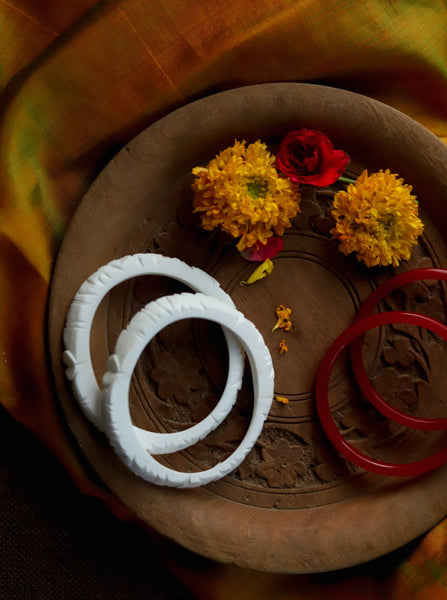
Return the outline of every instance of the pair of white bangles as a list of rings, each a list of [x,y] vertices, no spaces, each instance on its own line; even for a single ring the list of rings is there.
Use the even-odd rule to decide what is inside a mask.
[[[68,312],[63,336],[65,349],[63,356],[67,378],[71,381],[74,394],[85,414],[98,429],[105,433],[119,458],[137,475],[154,484],[175,487],[194,487],[204,485],[227,475],[239,466],[253,447],[260,434],[271,407],[274,390],[274,372],[271,356],[259,331],[235,306],[232,300],[215,279],[200,269],[189,266],[178,259],[165,257],[161,255],[140,253],[115,260],[100,268],[84,282],[74,297]],[[130,382],[136,363],[149,341],[168,325],[179,320],[193,318],[212,320],[222,326],[228,349],[228,374],[225,388],[217,405],[202,421],[181,432],[164,433],[148,431],[133,425],[129,405]],[[163,296],[151,302],[134,315],[127,327],[119,335],[114,350],[107,362],[107,370],[102,379],[102,389],[98,384],[93,369],[90,353],[90,333],[95,313],[100,303],[111,289],[126,280],[139,276],[152,274],[171,277],[187,285],[193,292]],[[246,432],[238,447],[228,458],[206,470],[198,472],[179,472],[161,464],[153,456],[182,450],[202,439],[221,424],[235,404],[242,382],[244,367],[244,353],[249,358],[253,382],[254,402],[252,417]]]

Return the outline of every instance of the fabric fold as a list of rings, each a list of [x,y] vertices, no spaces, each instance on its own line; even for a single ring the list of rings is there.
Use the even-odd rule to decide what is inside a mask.
[[[53,265],[72,216],[95,177],[122,146],[156,119],[192,100],[217,91],[255,83],[284,81],[326,83],[366,94],[398,108],[447,141],[447,60],[445,39],[447,8],[444,2],[381,1],[265,0],[164,0],[84,0],[37,2],[30,0],[0,1],[0,206],[0,402],[19,421],[39,436],[60,459],[82,490],[102,498],[120,517],[132,517],[118,501],[89,479],[70,444],[56,406],[45,343],[47,300]],[[385,575],[357,569],[334,578],[307,578],[249,573],[232,567],[214,566],[206,571],[179,563],[174,569],[199,598],[261,599],[274,593],[277,599],[358,596],[391,600],[417,596],[421,600],[445,597],[447,537],[445,520],[428,534]]]

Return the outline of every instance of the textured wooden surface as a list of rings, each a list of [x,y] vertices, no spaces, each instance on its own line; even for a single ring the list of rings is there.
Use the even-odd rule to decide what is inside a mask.
[[[285,249],[276,257],[273,275],[252,286],[240,287],[254,266],[241,259],[227,239],[200,230],[191,210],[191,167],[206,162],[235,139],[260,139],[274,145],[288,130],[305,127],[323,131],[353,158],[349,170],[389,168],[415,187],[426,228],[421,242],[403,269],[425,266],[447,266],[445,199],[447,191],[447,148],[426,130],[403,115],[375,101],[341,90],[302,84],[267,84],[222,93],[186,106],[153,125],[128,144],[105,168],[81,203],[65,239],[55,267],[50,301],[49,338],[53,374],[60,402],[78,444],[105,484],[145,522],[187,548],[217,560],[266,571],[307,573],[345,567],[377,557],[419,536],[447,513],[447,468],[416,480],[392,480],[365,473],[337,455],[327,441],[314,415],[313,384],[320,360],[333,339],[350,324],[361,302],[381,281],[395,273],[390,269],[367,270],[352,258],[343,256],[328,236],[330,202],[336,187],[303,191],[302,211],[285,237]],[[153,486],[132,475],[119,463],[105,440],[81,415],[63,373],[61,335],[68,305],[82,281],[102,264],[127,253],[150,251],[178,257],[215,275],[243,313],[259,327],[274,357],[275,392],[290,399],[287,405],[275,403],[257,445],[237,471],[213,484],[194,490],[174,490]],[[167,328],[150,344],[136,367],[130,401],[133,418],[138,425],[163,432],[181,429],[201,419],[215,403],[225,380],[225,348],[218,329],[203,322],[184,322]],[[445,416],[445,344],[421,331],[395,326],[368,335],[364,359],[377,388],[396,406],[417,415]],[[348,438],[366,452],[388,460],[405,462],[431,453],[446,441],[442,433],[424,434],[407,430],[381,418],[358,395],[345,360],[339,362],[331,379],[330,401],[335,419]],[[150,299],[180,288],[169,281],[151,276],[118,287],[100,309],[92,335],[92,356],[100,375],[117,336],[132,314]],[[217,431],[189,450],[162,458],[176,469],[203,469],[228,455],[239,441],[250,416],[251,388],[249,376],[232,413]],[[445,286],[435,282],[420,282],[398,292],[384,302],[381,309],[403,308],[420,311],[445,320]],[[293,327],[287,334],[288,354],[278,354],[279,332],[271,333],[277,304],[291,306]]]

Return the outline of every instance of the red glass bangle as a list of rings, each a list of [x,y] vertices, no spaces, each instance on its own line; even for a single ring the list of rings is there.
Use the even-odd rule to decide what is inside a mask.
[[[316,383],[316,405],[320,421],[328,437],[339,452],[355,464],[372,472],[383,475],[402,476],[413,476],[420,475],[435,469],[447,462],[447,446],[431,456],[414,462],[402,464],[388,463],[376,460],[360,452],[347,441],[339,431],[333,419],[330,411],[328,395],[329,378],[335,363],[342,351],[354,340],[374,327],[389,324],[412,324],[426,328],[439,335],[447,342],[447,326],[432,318],[421,314],[397,311],[390,311],[369,316],[355,322],[342,333],[332,344],[322,360],[318,371]]]
[[[351,346],[351,361],[354,374],[361,390],[365,396],[381,414],[402,425],[416,429],[430,431],[447,429],[447,418],[422,418],[411,416],[392,407],[379,395],[372,385],[364,367],[361,348],[362,344],[362,337],[356,337]],[[390,279],[373,291],[360,308],[356,317],[356,321],[361,319],[372,313],[374,309],[389,293],[402,286],[415,281],[432,279],[447,280],[447,270],[435,268],[416,269],[401,273]]]

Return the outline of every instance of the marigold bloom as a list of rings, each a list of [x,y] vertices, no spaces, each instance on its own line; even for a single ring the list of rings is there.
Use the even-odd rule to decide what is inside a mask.
[[[340,240],[340,251],[347,255],[353,252],[369,267],[379,265],[389,265],[398,266],[401,260],[409,260],[412,249],[423,230],[423,225],[418,216],[418,203],[415,196],[411,194],[412,188],[401,178],[387,170],[370,174],[365,170],[354,183],[348,185],[347,190],[337,192],[334,197],[332,215],[336,222],[335,226],[331,231],[332,238]]]
[[[265,244],[272,235],[282,236],[285,229],[291,227],[290,220],[298,213],[300,198],[296,185],[287,178],[280,175],[275,168],[275,156],[268,151],[266,145],[259,140],[247,146],[245,141],[235,141],[234,145],[222,151],[204,167],[195,167],[192,172],[196,176],[191,188],[195,191],[193,203],[194,212],[200,213],[202,229],[209,230],[219,227],[235,238],[240,238],[236,247],[241,251],[259,244]]]

